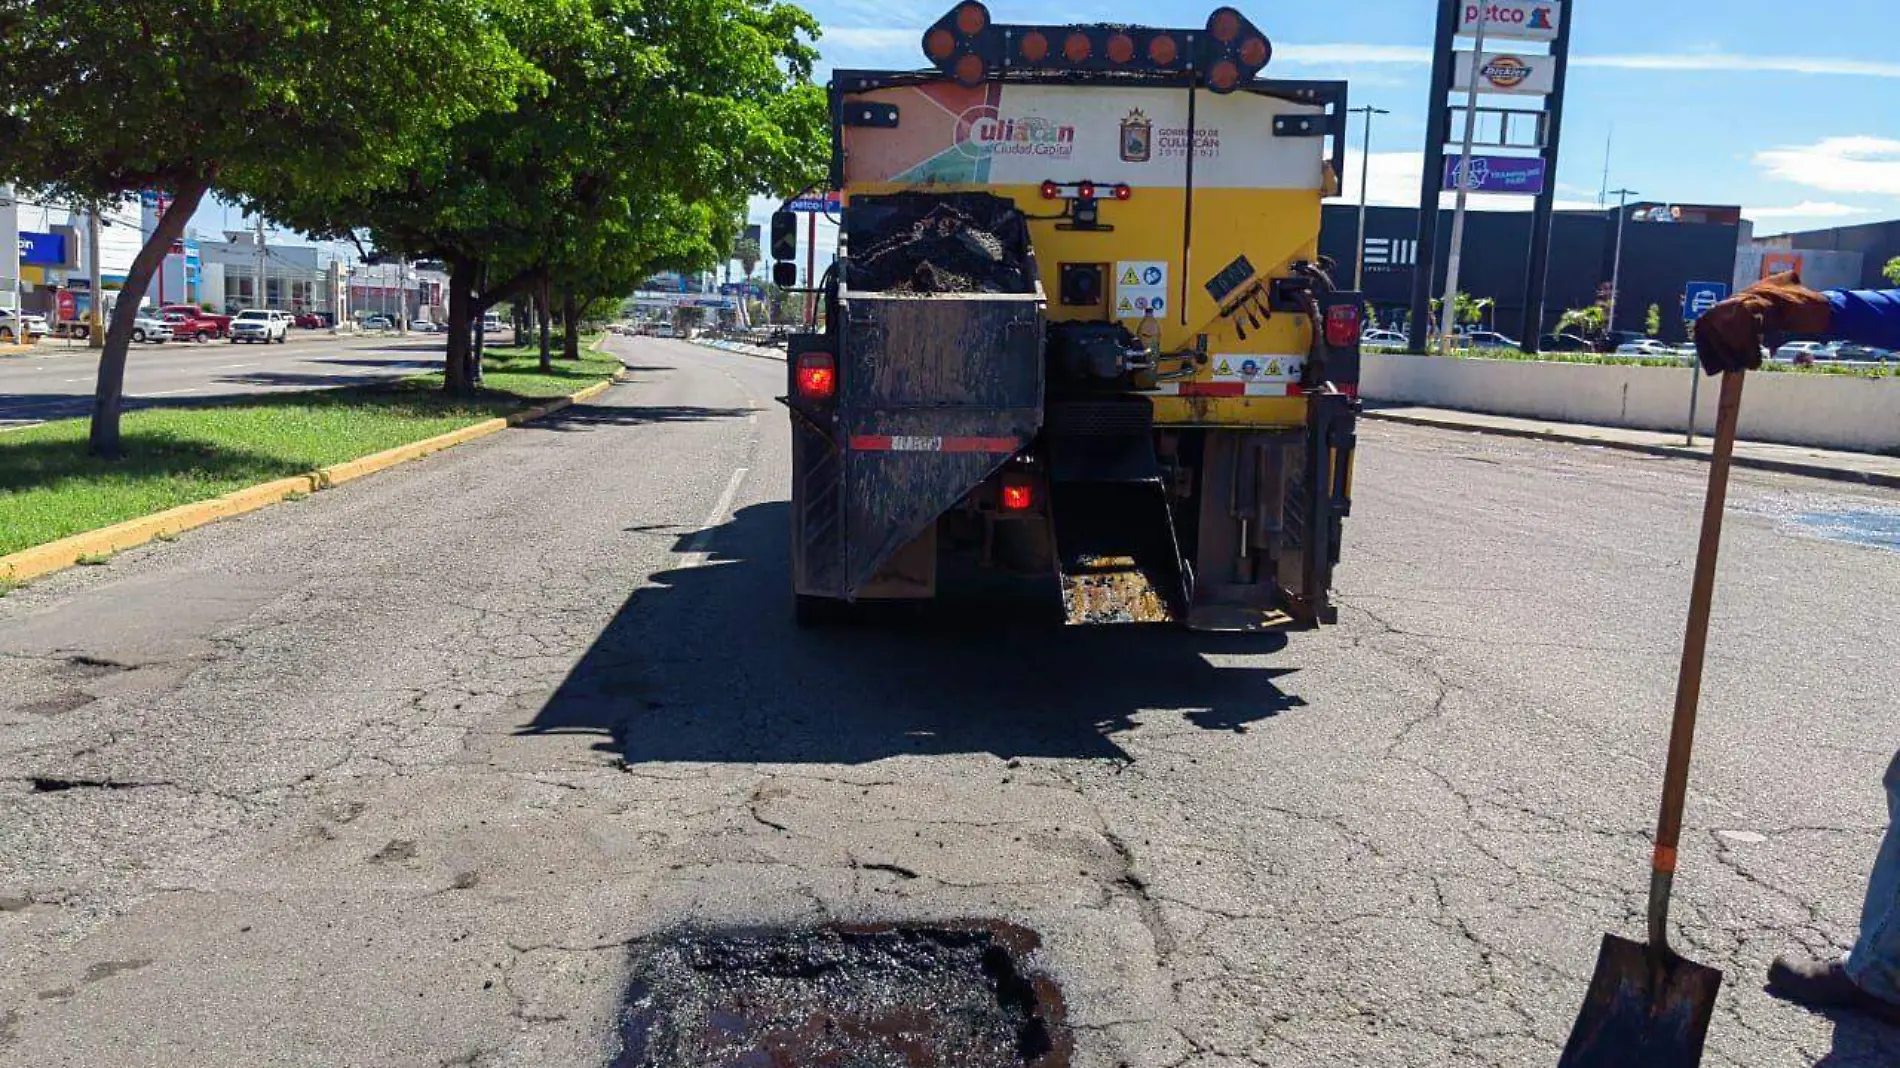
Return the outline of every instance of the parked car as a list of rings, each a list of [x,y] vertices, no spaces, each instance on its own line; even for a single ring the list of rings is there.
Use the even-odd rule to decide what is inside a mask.
[[[269,343],[273,341],[280,343],[287,341],[289,317],[283,313],[264,309],[246,309],[238,314],[232,321],[229,337],[231,343],[242,341],[247,343],[260,342]]]
[[[1646,338],[1641,340],[1627,342],[1618,346],[1615,351],[1615,355],[1659,358],[1679,358],[1682,354],[1676,348],[1655,340]]]
[[[1455,343],[1460,347],[1484,350],[1489,349],[1521,349],[1521,342],[1495,331],[1477,331],[1466,331],[1455,336]]]
[[[292,325],[300,329],[327,329],[330,325],[330,318],[326,313],[314,312],[302,312],[293,316]]]
[[[650,332],[652,336],[660,338],[672,338],[676,336],[675,328],[670,323],[655,323],[652,327]]]
[[[1872,362],[1883,363],[1893,358],[1892,351],[1872,346],[1844,341],[1830,341],[1823,345],[1820,353],[1815,354],[1817,359],[1862,362]]]
[[[1406,335],[1396,331],[1382,329],[1366,331],[1361,339],[1361,344],[1365,346],[1396,347],[1404,347],[1408,342]]]
[[[150,343],[163,343],[172,339],[173,333],[171,325],[163,319],[151,315],[141,314],[134,321],[132,336],[133,342]]]
[[[485,334],[500,332],[503,328],[503,324],[498,315],[490,314],[483,317],[479,325],[479,331]]]
[[[1773,351],[1773,360],[1800,365],[1810,365],[1818,359],[1833,358],[1827,354],[1827,347],[1823,342],[1809,341],[1797,341],[1783,344]]]
[[[180,339],[189,338],[202,342],[225,337],[229,330],[231,317],[208,312],[195,305],[187,304],[172,304],[160,307],[159,316],[172,324],[173,337]]]
[[[1594,350],[1594,344],[1580,335],[1568,333],[1542,335],[1540,339],[1540,350],[1548,352],[1589,352]]]
[[[23,317],[24,329],[17,328],[15,324],[15,313],[10,309],[0,308],[0,342],[13,343],[18,338],[23,338],[28,342],[46,335],[50,329],[44,316],[27,312]]]
[[[442,328],[432,321],[424,318],[412,320],[409,325],[411,331],[422,333],[438,333]]]
[[[394,322],[388,317],[380,315],[367,316],[362,321],[363,329],[376,330],[392,330],[395,326]]]

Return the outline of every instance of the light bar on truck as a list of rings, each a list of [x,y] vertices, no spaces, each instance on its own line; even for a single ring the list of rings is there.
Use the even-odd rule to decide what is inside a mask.
[[[980,0],[964,0],[924,32],[924,55],[938,70],[971,88],[1011,70],[1173,74],[1191,78],[1216,93],[1228,93],[1254,78],[1271,60],[1272,44],[1262,31],[1232,7],[1218,7],[1199,30],[1097,24],[1049,26],[995,24]]]

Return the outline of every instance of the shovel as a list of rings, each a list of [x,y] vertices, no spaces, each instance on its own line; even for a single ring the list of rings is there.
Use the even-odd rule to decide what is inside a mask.
[[[1669,947],[1667,919],[1684,807],[1721,528],[1745,372],[1724,373],[1711,462],[1653,854],[1648,907],[1648,945],[1606,933],[1583,1006],[1559,1062],[1559,1068],[1693,1068],[1699,1063],[1723,973],[1680,957]]]

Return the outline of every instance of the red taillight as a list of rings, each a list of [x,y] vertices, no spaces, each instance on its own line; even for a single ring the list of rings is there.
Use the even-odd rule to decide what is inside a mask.
[[[1092,200],[1096,198],[1096,187],[1094,183],[1089,181],[1083,181],[1078,184],[1077,189],[1077,194],[1080,199],[1087,200]]]
[[[1124,201],[1131,199],[1132,195],[1132,188],[1123,182],[1113,187],[1113,194],[1115,200]]]
[[[1003,511],[1026,511],[1034,506],[1034,493],[1032,485],[1026,481],[1011,480],[1004,483],[1001,488],[1000,502]]]
[[[1326,315],[1325,334],[1328,345],[1337,348],[1351,348],[1359,343],[1361,332],[1361,319],[1358,307],[1351,305],[1337,305],[1328,309]]]
[[[1057,199],[1061,194],[1061,188],[1059,184],[1051,180],[1046,180],[1041,183],[1040,188],[1041,196],[1045,199]]]
[[[828,400],[836,393],[837,375],[832,355],[825,353],[807,353],[799,356],[796,369],[796,379],[798,394],[803,398],[811,400]]]

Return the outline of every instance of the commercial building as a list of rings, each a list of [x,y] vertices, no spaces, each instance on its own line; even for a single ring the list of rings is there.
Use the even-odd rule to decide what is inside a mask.
[[[1752,281],[1783,270],[1800,270],[1804,283],[1817,288],[1890,288],[1895,284],[1881,274],[1885,265],[1900,255],[1900,220],[1782,234],[1753,239],[1743,255],[1751,260],[1754,268],[1747,280]]]
[[[22,307],[28,312],[54,317],[60,306],[62,292],[76,314],[85,315],[90,306],[90,266],[87,235],[88,221],[84,212],[18,198],[10,186],[0,191],[0,275],[0,308]],[[142,242],[137,200],[130,200],[101,209],[100,272],[108,308]]]
[[[1641,203],[1626,206],[1615,330],[1642,331],[1651,305],[1661,308],[1662,341],[1681,341],[1686,335],[1680,311],[1686,283],[1697,281],[1729,282],[1734,276],[1743,227],[1739,207]],[[1364,291],[1382,325],[1395,326],[1407,318],[1418,254],[1418,210],[1411,207],[1368,207],[1364,249],[1355,249],[1359,210],[1356,204],[1336,203],[1323,207],[1321,252],[1337,261],[1335,281],[1350,287],[1362,253],[1365,261]],[[1532,332],[1524,323],[1523,300],[1527,278],[1532,218],[1530,211],[1467,211],[1459,288],[1474,297],[1494,301],[1485,324],[1517,338]],[[1616,261],[1618,210],[1562,211],[1553,214],[1544,320],[1536,333],[1549,334],[1564,310],[1592,305],[1609,284]],[[1442,292],[1450,239],[1450,209],[1441,212],[1432,293]]]

